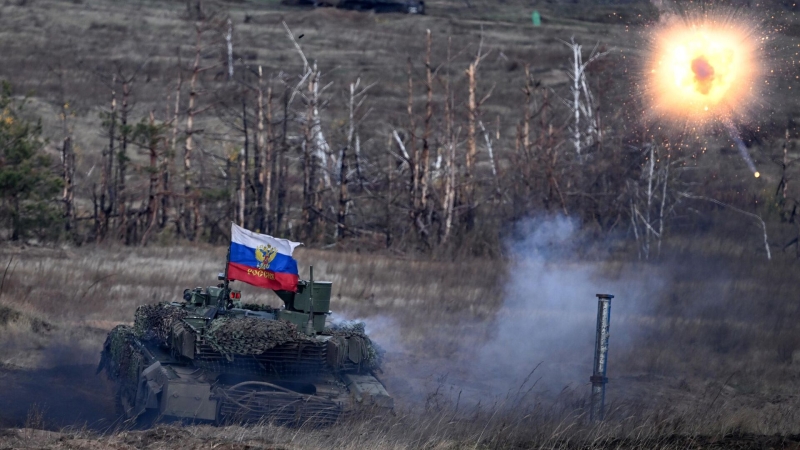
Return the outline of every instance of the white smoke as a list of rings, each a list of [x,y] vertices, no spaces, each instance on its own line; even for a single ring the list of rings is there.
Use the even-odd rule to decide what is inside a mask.
[[[506,245],[510,260],[509,276],[501,292],[504,301],[492,318],[481,322],[470,321],[427,328],[405,327],[389,315],[375,315],[364,319],[370,338],[386,350],[388,364],[383,377],[390,391],[405,406],[422,406],[438,395],[462,404],[503,405],[516,408],[515,399],[529,390],[533,393],[527,398],[554,398],[566,387],[588,395],[596,333],[597,294],[612,294],[608,378],[615,378],[615,358],[620,359],[642,335],[640,327],[663,284],[650,267],[627,265],[610,261],[584,260],[582,236],[575,221],[563,216],[543,219],[531,219],[518,225],[515,235]],[[453,345],[452,352],[445,357],[435,356],[426,347],[436,345]],[[610,388],[609,399],[613,400],[614,394]]]
[[[533,376],[538,382],[537,390],[556,393],[567,387],[587,385],[592,369],[597,310],[597,294],[612,294],[610,353],[609,376],[613,376],[614,354],[618,355],[630,345],[637,332],[636,321],[630,318],[640,316],[647,308],[647,299],[661,286],[657,279],[647,278],[645,274],[614,273],[613,264],[605,261],[582,261],[578,225],[564,216],[542,220],[530,220],[518,226],[521,238],[508,243],[513,260],[504,303],[495,320],[496,334],[476,354],[478,358],[474,375],[494,382],[494,394],[518,387],[535,367],[539,366]]]

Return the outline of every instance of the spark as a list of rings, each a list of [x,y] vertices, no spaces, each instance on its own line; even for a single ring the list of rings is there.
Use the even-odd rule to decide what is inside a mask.
[[[755,165],[743,140],[741,139],[737,130],[733,123],[729,121],[725,121],[724,123],[728,131],[731,138],[735,142],[741,156],[744,161],[750,170],[754,174],[755,178],[759,178],[760,174]]]

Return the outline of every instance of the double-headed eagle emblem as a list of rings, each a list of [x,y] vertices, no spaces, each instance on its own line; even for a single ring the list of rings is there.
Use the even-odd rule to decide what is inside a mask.
[[[259,263],[257,267],[259,269],[265,270],[268,269],[271,263],[275,258],[277,254],[277,249],[270,245],[261,245],[256,248],[255,252],[255,256]]]

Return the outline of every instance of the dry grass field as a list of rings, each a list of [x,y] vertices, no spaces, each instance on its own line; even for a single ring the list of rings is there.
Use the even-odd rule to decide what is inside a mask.
[[[339,251],[297,250],[302,276],[313,263],[316,277],[333,281],[332,320],[364,319],[369,334],[387,351],[381,378],[397,401],[395,416],[355,418],[325,429],[279,428],[266,423],[245,427],[164,424],[147,431],[130,430],[114,420],[111,386],[94,372],[105,333],[116,324],[130,322],[138,304],[177,299],[184,288],[212,283],[224,259],[224,248],[200,246],[133,248],[116,247],[40,248],[5,247],[0,253],[1,270],[8,266],[0,296],[0,425],[0,444],[4,447],[75,448],[629,448],[798,448],[799,414],[800,333],[797,320],[795,264],[789,261],[762,261],[722,254],[682,255],[681,260],[656,263],[629,262],[580,249],[584,241],[565,220],[539,222],[527,238],[509,244],[513,257],[507,262],[471,260],[450,263]],[[586,418],[597,292],[614,292],[607,421],[592,426]],[[280,301],[271,293],[243,287],[246,298],[275,305]]]

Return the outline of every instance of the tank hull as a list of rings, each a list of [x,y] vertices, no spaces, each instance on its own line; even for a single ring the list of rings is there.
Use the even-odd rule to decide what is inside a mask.
[[[223,355],[215,351],[201,338],[196,339],[189,359],[174,348],[129,336],[126,343],[132,360],[139,361],[137,370],[128,365],[123,368],[115,362],[110,337],[107,341],[100,364],[118,384],[117,403],[124,419],[134,421],[146,418],[222,424],[263,421],[287,425],[328,425],[343,417],[363,411],[379,415],[393,410],[393,400],[378,379],[370,371],[358,370],[358,366],[349,360],[349,349],[327,336],[300,344],[293,342],[284,344],[258,355]],[[182,343],[184,351],[189,345]]]

